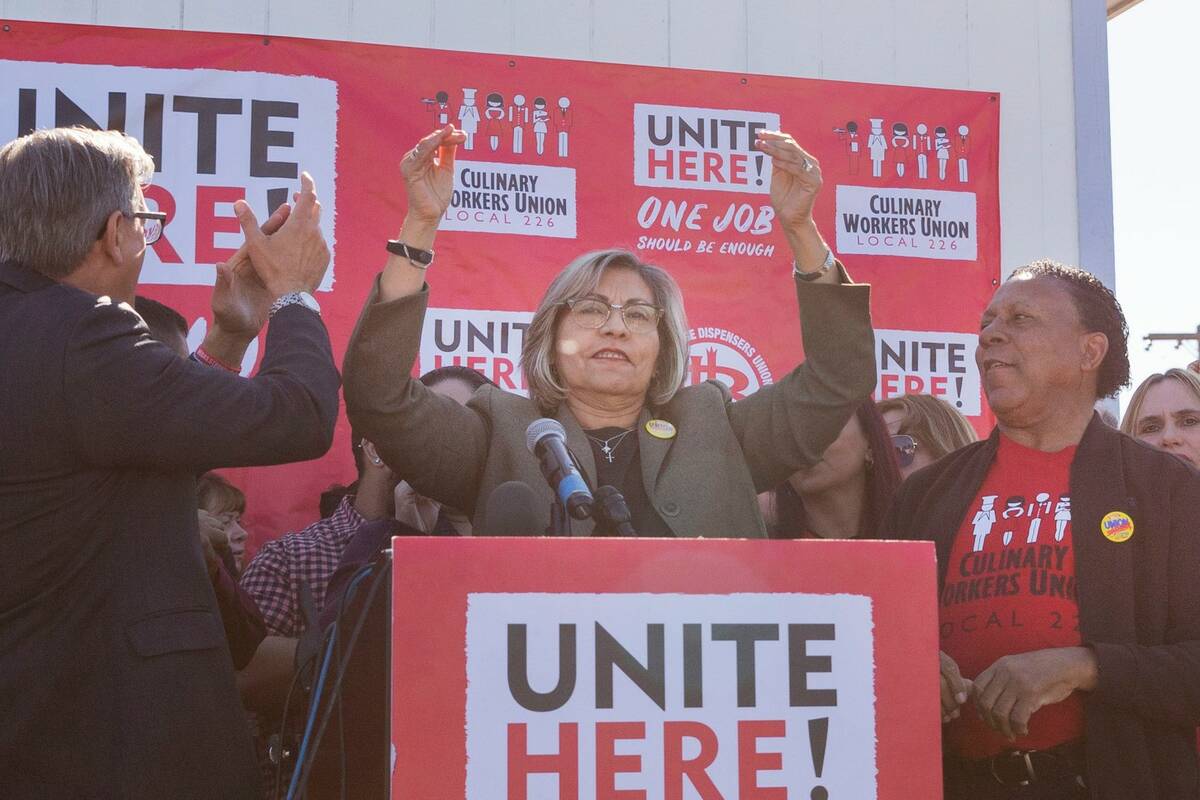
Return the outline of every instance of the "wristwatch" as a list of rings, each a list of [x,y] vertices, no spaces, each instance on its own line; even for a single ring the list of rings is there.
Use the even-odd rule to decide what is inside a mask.
[[[318,301],[308,292],[302,291],[300,292],[293,292],[282,295],[273,303],[269,311],[269,318],[274,316],[278,311],[287,306],[295,304],[300,304],[320,315],[320,307]]]
[[[412,265],[420,269],[426,269],[432,264],[434,256],[432,251],[424,250],[409,246],[399,240],[388,240],[386,246],[387,251],[392,254],[407,258]]]
[[[793,272],[796,277],[803,281],[810,282],[815,281],[830,271],[834,266],[836,262],[831,249],[827,249],[827,255],[825,260],[819,269],[814,271],[806,272],[800,270],[797,262],[793,261]]]

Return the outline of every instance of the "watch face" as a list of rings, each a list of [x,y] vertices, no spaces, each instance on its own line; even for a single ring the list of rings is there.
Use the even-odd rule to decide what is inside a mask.
[[[311,294],[307,292],[300,292],[299,297],[301,303],[315,312],[320,313],[320,308],[319,304]]]

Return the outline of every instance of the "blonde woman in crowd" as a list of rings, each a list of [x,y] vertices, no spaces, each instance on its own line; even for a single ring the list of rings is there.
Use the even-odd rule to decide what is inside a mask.
[[[1194,468],[1200,468],[1200,374],[1189,370],[1174,368],[1147,377],[1133,393],[1120,427],[1121,431],[1184,461]]]

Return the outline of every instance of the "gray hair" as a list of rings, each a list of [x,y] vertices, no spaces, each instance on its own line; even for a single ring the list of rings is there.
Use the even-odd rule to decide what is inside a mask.
[[[117,131],[98,131],[77,127],[40,130],[12,141],[0,149],[0,261],[13,260],[57,280],[70,274],[81,264],[113,211],[132,216],[140,184],[148,183],[154,172],[153,160],[135,139]]]
[[[559,379],[555,364],[555,340],[561,309],[566,300],[583,296],[594,291],[606,269],[628,269],[643,279],[651,289],[654,303],[665,311],[659,326],[660,346],[656,366],[646,396],[651,407],[668,403],[685,381],[688,358],[688,329],[681,291],[673,278],[662,268],[642,262],[631,251],[612,249],[586,253],[578,257],[565,267],[550,284],[535,313],[523,341],[521,363],[531,396],[543,413],[552,413],[567,396],[567,389]]]

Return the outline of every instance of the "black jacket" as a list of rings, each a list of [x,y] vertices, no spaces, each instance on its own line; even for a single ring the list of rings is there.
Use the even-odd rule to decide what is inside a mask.
[[[317,458],[329,448],[337,409],[338,379],[326,330],[317,316],[302,307],[286,307],[272,320],[261,370],[249,380],[181,358],[152,339],[131,307],[63,285],[11,263],[0,264],[0,653],[0,798],[256,798],[257,772],[224,635],[197,537],[195,474],[210,468]]]
[[[1096,415],[1084,433],[1071,467],[1070,487],[1081,634],[1099,660],[1099,688],[1085,696],[1087,771],[1093,798],[1100,800],[1195,800],[1200,789],[1195,730],[1200,721],[1200,516],[1200,475],[1174,457],[1151,448],[1107,426]],[[938,554],[940,592],[953,540],[995,457],[1000,435],[995,431],[990,438],[957,451],[911,476],[902,486],[884,529],[889,538],[933,540]],[[1101,519],[1112,510],[1128,513],[1134,521],[1134,535],[1124,543],[1109,542],[1100,532]]]

